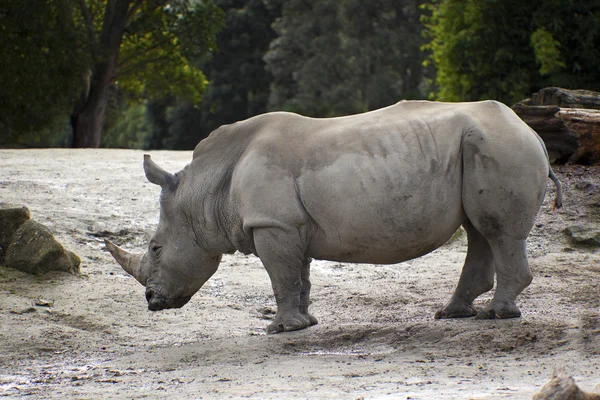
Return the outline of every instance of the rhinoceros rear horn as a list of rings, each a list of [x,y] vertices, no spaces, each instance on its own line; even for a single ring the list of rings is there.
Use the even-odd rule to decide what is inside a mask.
[[[144,168],[145,174],[148,180],[152,183],[156,184],[160,186],[164,189],[173,192],[176,190],[179,182],[178,177],[174,175],[169,173],[152,161],[150,155],[146,154],[144,157]]]

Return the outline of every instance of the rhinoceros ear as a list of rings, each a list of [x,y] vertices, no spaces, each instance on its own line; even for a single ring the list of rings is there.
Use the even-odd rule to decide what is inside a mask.
[[[176,190],[179,182],[178,178],[174,175],[169,173],[160,167],[155,163],[151,159],[150,155],[146,154],[144,156],[144,168],[145,174],[148,180],[152,183],[159,185],[164,189],[173,192]]]

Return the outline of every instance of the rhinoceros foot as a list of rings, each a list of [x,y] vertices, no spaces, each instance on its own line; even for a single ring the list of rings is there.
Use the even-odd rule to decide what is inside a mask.
[[[276,316],[274,322],[267,326],[267,334],[273,334],[282,332],[298,330],[306,328],[313,325],[316,325],[318,322],[316,318],[310,314],[306,313],[307,314],[296,313],[298,314],[283,316]]]
[[[475,316],[478,312],[476,308],[471,305],[465,304],[458,305],[456,304],[449,304],[436,312],[434,318],[437,319],[462,318],[466,318]]]
[[[499,319],[516,318],[521,316],[521,312],[514,302],[512,303],[496,303],[492,302],[490,305],[478,311],[475,317],[476,320],[493,319]]]

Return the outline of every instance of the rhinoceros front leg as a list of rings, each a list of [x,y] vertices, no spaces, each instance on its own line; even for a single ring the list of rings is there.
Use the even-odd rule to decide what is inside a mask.
[[[302,242],[298,233],[289,232],[276,228],[261,228],[254,230],[254,239],[256,251],[269,275],[277,304],[277,312],[273,322],[267,328],[267,333],[277,333],[302,329],[317,324],[316,318],[309,314],[308,309],[311,283],[309,279],[310,259],[305,259]]]
[[[310,321],[310,325],[314,325],[318,323],[317,319],[308,312],[310,301],[310,292],[311,288],[310,275],[310,264],[312,260],[311,258],[307,258],[304,262],[302,268],[301,276],[302,282],[302,288],[300,294],[300,300],[299,309],[300,313],[304,316]]]

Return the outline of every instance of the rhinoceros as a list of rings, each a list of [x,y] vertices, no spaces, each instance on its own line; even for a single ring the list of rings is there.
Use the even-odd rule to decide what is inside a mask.
[[[526,240],[546,194],[547,177],[557,186],[556,207],[562,204],[561,186],[551,168],[543,141],[512,110],[499,102],[445,103],[422,101],[403,101],[385,108],[351,116],[317,119],[286,112],[272,112],[218,128],[196,146],[191,163],[175,175],[164,170],[145,155],[143,164],[147,180],[161,186],[159,223],[145,254],[132,254],[107,241],[106,246],[120,265],[144,286],[150,311],[183,307],[215,272],[223,255],[237,252],[258,255],[270,277],[278,311],[266,332],[273,333],[303,329],[318,322],[309,312],[310,279],[309,269],[312,258],[351,263],[392,264],[422,256],[443,245],[462,224],[468,235],[468,252],[456,290],[447,304],[435,314],[435,318],[472,317],[484,319],[520,317],[515,297],[533,281],[526,254]],[[496,277],[496,292],[487,306],[478,310],[472,305],[475,298],[492,289]]]

